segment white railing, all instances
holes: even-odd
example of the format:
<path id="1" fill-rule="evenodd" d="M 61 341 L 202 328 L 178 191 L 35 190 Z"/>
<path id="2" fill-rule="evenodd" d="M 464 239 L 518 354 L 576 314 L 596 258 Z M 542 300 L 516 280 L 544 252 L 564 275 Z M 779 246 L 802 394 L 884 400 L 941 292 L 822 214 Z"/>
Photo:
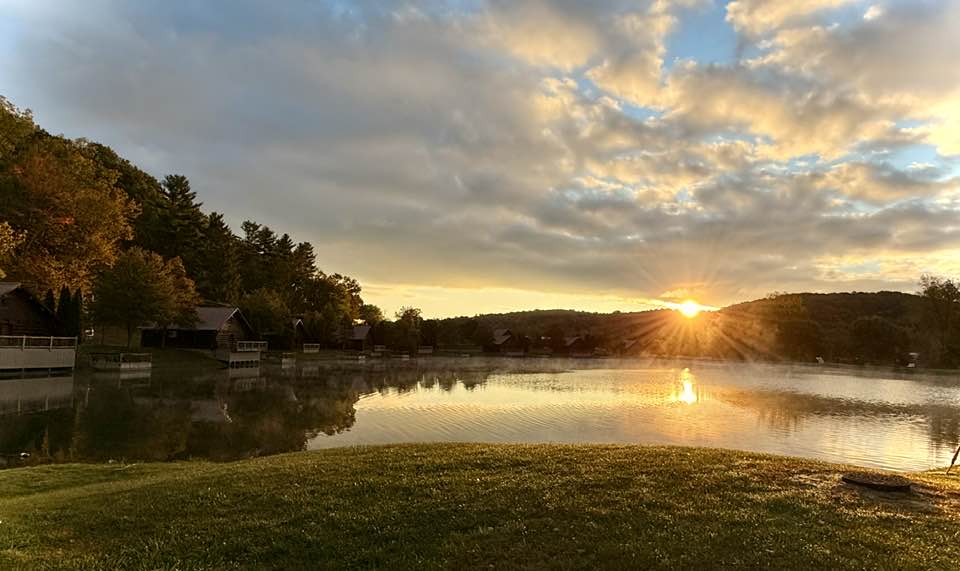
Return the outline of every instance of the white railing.
<path id="1" fill-rule="evenodd" d="M 148 353 L 90 353 L 90 357 L 92 361 L 97 361 L 119 363 L 135 363 L 152 362 L 152 354 Z"/>
<path id="2" fill-rule="evenodd" d="M 75 337 L 4 336 L 0 336 L 0 370 L 73 368 L 75 364 L 77 341 Z"/>
<path id="3" fill-rule="evenodd" d="M 51 337 L 29 336 L 0 336 L 0 348 L 18 348 L 22 350 L 33 349 L 65 349 L 63 348 L 75 349 L 77 345 L 77 337 Z"/>
<path id="4" fill-rule="evenodd" d="M 91 353 L 89 356 L 91 365 L 94 369 L 103 370 L 117 369 L 121 370 L 128 369 L 148 369 L 152 367 L 152 354 L 148 353 Z"/>
<path id="5" fill-rule="evenodd" d="M 318 353 L 320 348 L 320 344 L 316 344 L 304 343 L 301 350 L 305 353 Z"/>
<path id="6" fill-rule="evenodd" d="M 237 341 L 236 344 L 235 352 L 259 352 L 266 351 L 268 346 L 268 341 Z"/>

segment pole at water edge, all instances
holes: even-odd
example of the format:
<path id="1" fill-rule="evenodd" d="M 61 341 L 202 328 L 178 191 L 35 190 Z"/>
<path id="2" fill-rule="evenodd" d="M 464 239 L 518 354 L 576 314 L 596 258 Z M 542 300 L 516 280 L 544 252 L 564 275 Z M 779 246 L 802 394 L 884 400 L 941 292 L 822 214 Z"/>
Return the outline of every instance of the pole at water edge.
<path id="1" fill-rule="evenodd" d="M 960 457 L 960 447 L 959 445 L 955 453 L 952 458 L 950 465 L 946 471 L 948 474 L 956 462 L 958 457 L 959 455 Z"/>

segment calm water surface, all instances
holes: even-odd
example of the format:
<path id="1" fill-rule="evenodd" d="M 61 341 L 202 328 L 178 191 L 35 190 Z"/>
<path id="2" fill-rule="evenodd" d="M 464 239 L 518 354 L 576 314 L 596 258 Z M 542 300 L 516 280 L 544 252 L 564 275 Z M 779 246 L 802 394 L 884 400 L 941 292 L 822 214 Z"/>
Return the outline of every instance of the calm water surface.
<path id="1" fill-rule="evenodd" d="M 886 371 L 793 366 L 634 361 L 432 360 L 422 362 L 302 364 L 288 368 L 266 366 L 254 370 L 210 371 L 168 370 L 132 377 L 107 374 L 0 380 L 0 453 L 7 466 L 53 461 L 168 460 L 199 457 L 226 460 L 305 449 L 401 442 L 525 442 L 669 444 L 718 447 L 791 455 L 890 469 L 921 470 L 947 464 L 960 436 L 960 377 Z"/>

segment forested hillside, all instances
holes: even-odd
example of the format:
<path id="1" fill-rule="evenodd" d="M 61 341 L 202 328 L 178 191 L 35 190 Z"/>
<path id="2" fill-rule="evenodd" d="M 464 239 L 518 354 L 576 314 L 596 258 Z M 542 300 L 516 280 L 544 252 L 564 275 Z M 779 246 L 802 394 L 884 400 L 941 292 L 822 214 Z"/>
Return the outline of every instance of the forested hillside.
<path id="1" fill-rule="evenodd" d="M 661 356 L 693 356 L 730 359 L 814 361 L 818 356 L 829 362 L 892 364 L 907 364 L 912 358 L 909 353 L 919 353 L 919 362 L 927 365 L 954 366 L 958 355 L 960 304 L 952 281 L 942 280 L 937 284 L 924 284 L 924 295 L 885 291 L 881 292 L 774 294 L 763 299 L 732 305 L 715 312 L 705 312 L 690 320 L 671 310 L 605 314 L 556 310 L 484 315 L 441 320 L 436 326 L 441 342 L 483 342 L 495 328 L 509 328 L 514 334 L 528 337 L 531 345 L 563 352 L 562 340 L 577 336 L 588 339 L 588 349 L 607 354 Z M 934 299 L 944 290 L 952 299 L 938 308 Z M 943 336 L 938 325 L 945 317 L 948 322 Z"/>
<path id="2" fill-rule="evenodd" d="M 0 278 L 21 282 L 62 313 L 79 314 L 113 323 L 135 313 L 140 319 L 162 322 L 190 322 L 195 304 L 239 304 L 262 331 L 280 332 L 294 315 L 302 317 L 313 339 L 333 345 L 341 329 L 349 326 L 363 314 L 360 284 L 350 277 L 317 269 L 312 246 L 250 220 L 242 224 L 242 236 L 235 235 L 220 213 L 206 211 L 187 177 L 172 173 L 158 180 L 102 144 L 52 135 L 35 124 L 30 113 L 0 97 Z M 100 291 L 89 311 L 81 311 L 78 305 L 91 300 L 90 291 Z M 77 307 L 64 308 L 57 301 L 64 298 Z M 78 334 L 79 323 L 74 323 L 68 333 Z"/>

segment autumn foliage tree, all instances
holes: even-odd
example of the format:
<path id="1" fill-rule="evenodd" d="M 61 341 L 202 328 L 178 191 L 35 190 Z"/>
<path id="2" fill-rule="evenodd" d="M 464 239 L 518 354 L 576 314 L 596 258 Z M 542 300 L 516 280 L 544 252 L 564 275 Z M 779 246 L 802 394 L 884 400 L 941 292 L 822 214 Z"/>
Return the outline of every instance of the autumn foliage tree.
<path id="1" fill-rule="evenodd" d="M 16 246 L 20 243 L 22 239 L 20 234 L 16 233 L 10 225 L 6 222 L 0 222 L 0 280 L 6 277 L 5 267 L 8 267 L 8 263 Z"/>
<path id="2" fill-rule="evenodd" d="M 128 347 L 137 326 L 152 322 L 163 328 L 173 325 L 188 326 L 196 322 L 195 307 L 199 299 L 192 280 L 188 277 L 181 261 L 177 258 L 165 261 L 160 255 L 134 247 L 123 253 L 111 268 L 101 273 L 95 284 L 91 314 L 95 324 L 119 326 L 126 330 Z"/>
<path id="3" fill-rule="evenodd" d="M 74 289 L 89 285 L 96 271 L 114 261 L 122 241 L 132 238 L 131 222 L 138 212 L 137 204 L 115 185 L 117 173 L 104 167 L 92 158 L 87 143 L 48 135 L 35 126 L 29 114 L 18 111 L 4 100 L 0 106 L 0 152 L 0 217 L 17 239 L 8 255 L 5 270 L 12 278 L 30 284 L 40 291 L 48 289 L 58 290 L 64 286 Z"/>

